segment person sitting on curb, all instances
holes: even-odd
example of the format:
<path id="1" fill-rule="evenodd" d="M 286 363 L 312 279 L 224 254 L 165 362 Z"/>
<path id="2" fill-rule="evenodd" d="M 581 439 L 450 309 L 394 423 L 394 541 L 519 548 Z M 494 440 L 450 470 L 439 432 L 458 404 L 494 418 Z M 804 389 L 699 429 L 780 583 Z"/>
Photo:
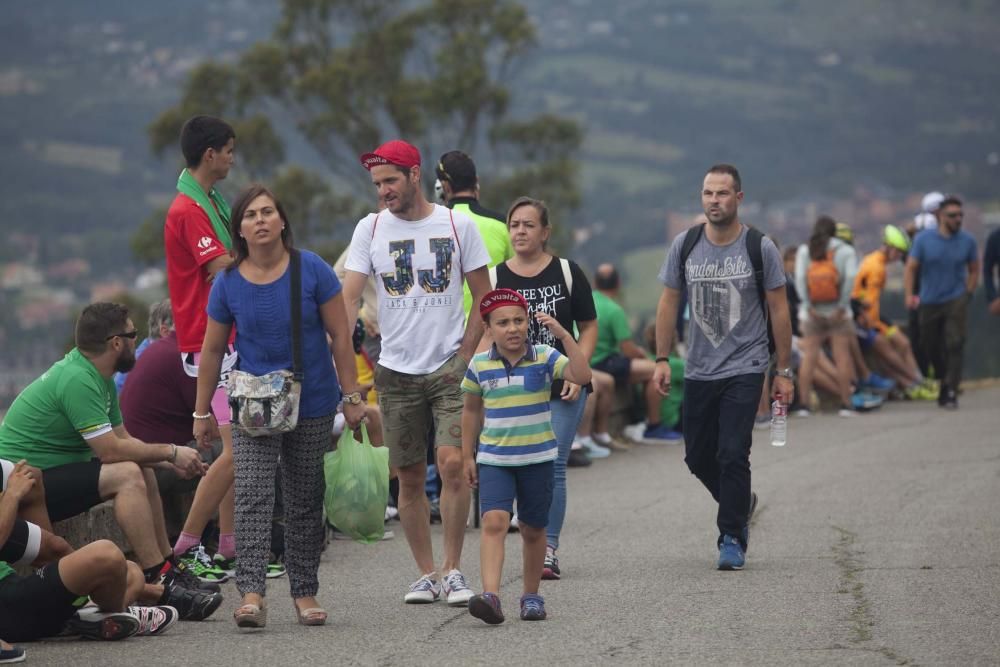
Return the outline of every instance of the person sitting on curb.
<path id="1" fill-rule="evenodd" d="M 171 560 L 171 551 L 163 522 L 163 513 L 153 466 L 169 467 L 185 478 L 203 474 L 205 466 L 196 450 L 171 444 L 149 444 L 132 437 L 124 427 L 113 379 L 114 372 L 132 370 L 137 332 L 124 305 L 97 302 L 86 307 L 78 319 L 75 335 L 77 346 L 17 396 L 0 427 L 0 457 L 16 462 L 22 459 L 41 470 L 49 519 L 57 521 L 79 515 L 104 501 L 114 499 L 115 518 L 135 552 L 148 583 L 179 587 L 178 595 L 190 593 L 199 605 L 217 604 L 197 593 L 202 584 Z"/>
<path id="2" fill-rule="evenodd" d="M 655 370 L 655 362 L 634 342 L 626 313 L 617 301 L 620 291 L 620 277 L 613 265 L 606 263 L 599 266 L 595 273 L 594 303 L 597 311 L 598 331 L 597 343 L 590 361 L 592 368 L 612 375 L 619 388 L 638 383 L 643 383 L 647 421 L 640 441 L 649 444 L 657 444 L 677 441 L 677 435 L 668 425 L 661 423 L 660 408 L 661 400 L 655 386 L 649 382 Z M 598 444 L 604 445 L 600 434 L 594 434 Z"/>
<path id="3" fill-rule="evenodd" d="M 18 518 L 18 513 L 37 502 L 36 487 L 40 486 L 41 474 L 22 460 L 16 464 L 3 461 L 3 492 L 0 496 L 0 636 L 16 641 L 29 641 L 52 636 L 80 636 L 92 639 L 117 640 L 137 634 L 162 635 L 182 614 L 176 607 L 161 604 L 171 600 L 170 591 L 161 586 L 147 586 L 141 570 L 135 563 L 128 562 L 119 548 L 108 540 L 98 540 L 74 552 L 67 545 L 59 558 L 51 558 L 39 548 L 39 541 L 62 541 L 49 532 Z M 18 576 L 9 563 L 28 563 L 41 567 L 29 576 Z M 150 606 L 130 607 L 136 600 Z M 83 607 L 90 598 L 97 607 Z"/>

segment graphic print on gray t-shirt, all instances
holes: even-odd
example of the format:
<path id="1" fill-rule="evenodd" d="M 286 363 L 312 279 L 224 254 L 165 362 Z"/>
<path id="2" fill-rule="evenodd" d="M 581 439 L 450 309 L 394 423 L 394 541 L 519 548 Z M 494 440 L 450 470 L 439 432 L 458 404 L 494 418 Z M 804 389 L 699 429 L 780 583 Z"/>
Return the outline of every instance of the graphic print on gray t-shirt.
<path id="1" fill-rule="evenodd" d="M 687 232 L 680 234 L 673 242 L 659 276 L 661 282 L 674 289 L 682 289 L 686 281 L 692 323 L 689 353 L 685 368 L 685 377 L 695 380 L 709 380 L 749 373 L 763 373 L 769 358 L 766 323 L 746 245 L 747 231 L 745 227 L 737 240 L 725 246 L 712 245 L 704 235 L 693 248 L 686 262 L 685 280 L 679 274 L 680 252 Z M 765 290 L 784 286 L 785 278 L 779 253 L 771 240 L 764 237 L 762 244 Z"/>
<path id="2" fill-rule="evenodd" d="M 697 265 L 689 257 L 686 268 L 686 278 L 689 288 L 689 299 L 692 317 L 707 339 L 716 349 L 721 345 L 741 320 L 742 310 L 742 301 L 740 289 L 745 286 L 746 280 L 752 280 L 754 274 L 747 258 L 739 257 L 725 257 L 721 262 L 704 257 Z"/>

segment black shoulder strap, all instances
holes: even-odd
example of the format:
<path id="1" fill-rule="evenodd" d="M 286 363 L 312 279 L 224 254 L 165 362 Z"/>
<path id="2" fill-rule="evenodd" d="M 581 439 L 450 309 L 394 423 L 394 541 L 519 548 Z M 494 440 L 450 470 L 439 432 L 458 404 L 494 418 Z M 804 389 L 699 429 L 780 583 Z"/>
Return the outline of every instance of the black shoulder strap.
<path id="1" fill-rule="evenodd" d="M 290 300 L 291 310 L 293 366 L 292 370 L 294 380 L 302 382 L 304 375 L 302 361 L 302 315 L 301 258 L 298 250 L 294 249 L 290 252 L 291 276 Z"/>
<path id="2" fill-rule="evenodd" d="M 763 233 L 754 227 L 748 227 L 746 239 L 746 246 L 753 270 L 759 296 L 761 300 L 762 306 L 766 308 L 766 298 L 764 284 L 764 272 L 762 250 Z"/>
<path id="3" fill-rule="evenodd" d="M 750 259 L 759 298 L 767 327 L 769 350 L 773 353 L 775 349 L 771 322 L 766 297 L 766 292 L 764 284 L 764 272 L 762 246 L 764 236 L 762 232 L 754 227 L 748 226 L 745 242 L 747 251 Z"/>
<path id="4" fill-rule="evenodd" d="M 686 262 L 692 251 L 704 232 L 705 222 L 688 229 L 680 253 L 679 269 L 682 284 L 686 283 L 686 275 L 685 268 Z"/>

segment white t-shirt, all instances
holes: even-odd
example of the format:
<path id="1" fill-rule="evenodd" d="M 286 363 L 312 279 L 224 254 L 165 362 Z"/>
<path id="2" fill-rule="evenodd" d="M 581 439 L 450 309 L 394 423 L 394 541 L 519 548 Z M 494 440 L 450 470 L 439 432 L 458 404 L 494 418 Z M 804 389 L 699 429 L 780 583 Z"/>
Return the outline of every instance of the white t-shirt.
<path id="1" fill-rule="evenodd" d="M 386 210 L 378 214 L 369 214 L 358 223 L 353 236 L 345 269 L 375 276 L 378 301 L 378 321 L 382 336 L 380 364 L 398 372 L 416 375 L 428 374 L 440 368 L 459 348 L 465 329 L 463 302 L 463 274 L 487 266 L 490 257 L 475 224 L 466 216 L 435 204 L 431 215 L 418 221 L 401 220 Z"/>

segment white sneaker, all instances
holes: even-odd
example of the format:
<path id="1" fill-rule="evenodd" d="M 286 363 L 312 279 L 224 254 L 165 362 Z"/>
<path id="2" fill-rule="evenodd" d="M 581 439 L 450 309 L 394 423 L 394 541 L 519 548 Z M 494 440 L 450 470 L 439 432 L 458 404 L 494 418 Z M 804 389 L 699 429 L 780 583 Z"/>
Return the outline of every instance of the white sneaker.
<path id="1" fill-rule="evenodd" d="M 855 410 L 846 408 L 841 408 L 838 412 L 838 416 L 846 418 L 850 418 L 858 416 L 859 412 Z"/>
<path id="2" fill-rule="evenodd" d="M 588 457 L 595 459 L 606 458 L 611 455 L 611 450 L 596 443 L 588 436 L 579 439 Z"/>
<path id="3" fill-rule="evenodd" d="M 155 636 L 163 634 L 179 619 L 179 612 L 173 606 L 129 606 L 127 612 L 139 620 L 139 629 L 135 635 L 142 636 Z"/>
<path id="4" fill-rule="evenodd" d="M 629 425 L 624 428 L 623 432 L 626 437 L 634 442 L 641 442 L 645 430 L 646 424 L 645 422 L 641 422 Z"/>
<path id="5" fill-rule="evenodd" d="M 458 569 L 453 569 L 444 576 L 442 587 L 443 592 L 447 597 L 447 602 L 449 606 L 467 606 L 469 601 L 474 595 L 473 591 L 469 588 L 463 575 Z"/>
<path id="6" fill-rule="evenodd" d="M 426 604 L 435 602 L 439 600 L 441 595 L 441 586 L 437 581 L 432 578 L 432 574 L 426 574 L 411 585 L 409 591 L 404 597 L 404 602 L 408 604 Z"/>

